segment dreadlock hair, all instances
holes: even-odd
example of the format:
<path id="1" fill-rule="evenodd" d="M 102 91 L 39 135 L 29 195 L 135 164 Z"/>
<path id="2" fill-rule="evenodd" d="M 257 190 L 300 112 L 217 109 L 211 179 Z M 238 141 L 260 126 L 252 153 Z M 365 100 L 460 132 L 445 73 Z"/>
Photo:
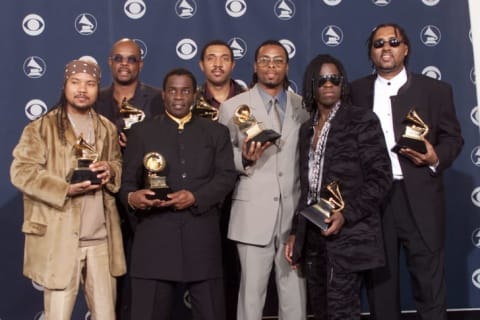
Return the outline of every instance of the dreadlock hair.
<path id="1" fill-rule="evenodd" d="M 318 84 L 321 67 L 325 64 L 331 64 L 335 65 L 339 72 L 339 76 L 342 76 L 341 89 L 341 95 L 340 99 L 342 103 L 349 103 L 350 101 L 349 89 L 347 75 L 342 63 L 337 59 L 330 55 L 326 54 L 319 54 L 309 63 L 305 71 L 303 79 L 302 96 L 303 97 L 302 102 L 303 107 L 311 114 L 315 113 L 317 109 L 317 96 Z"/>
<path id="2" fill-rule="evenodd" d="M 42 116 L 41 120 L 43 125 L 43 121 L 47 115 L 57 110 L 58 110 L 56 117 L 56 123 L 58 128 L 58 132 L 59 138 L 63 145 L 66 145 L 65 132 L 69 124 L 66 109 L 67 101 L 64 88 L 62 88 L 60 96 L 58 100 L 50 110 L 46 114 Z"/>
<path id="3" fill-rule="evenodd" d="M 395 37 L 402 38 L 398 40 L 401 40 L 408 48 L 408 54 L 405 56 L 404 61 L 404 65 L 407 66 L 408 62 L 408 58 L 410 54 L 411 50 L 410 43 L 409 39 L 404 29 L 399 25 L 395 23 L 384 23 L 378 25 L 373 29 L 366 42 L 368 59 L 371 61 L 371 55 L 372 47 L 375 35 L 378 29 L 387 27 L 391 27 L 394 29 Z M 375 67 L 373 64 L 372 62 L 372 66 Z"/>
<path id="4" fill-rule="evenodd" d="M 254 58 L 256 63 L 258 59 L 259 52 L 262 47 L 269 45 L 277 46 L 280 47 L 284 51 L 286 59 L 286 63 L 288 64 L 289 60 L 289 56 L 287 51 L 286 49 L 279 41 L 275 40 L 266 40 L 258 46 L 255 52 Z M 285 75 L 282 86 L 284 90 L 287 90 L 290 84 L 290 82 L 287 75 Z M 252 76 L 252 80 L 250 86 L 251 87 L 253 87 L 258 81 L 258 77 L 255 71 Z"/>

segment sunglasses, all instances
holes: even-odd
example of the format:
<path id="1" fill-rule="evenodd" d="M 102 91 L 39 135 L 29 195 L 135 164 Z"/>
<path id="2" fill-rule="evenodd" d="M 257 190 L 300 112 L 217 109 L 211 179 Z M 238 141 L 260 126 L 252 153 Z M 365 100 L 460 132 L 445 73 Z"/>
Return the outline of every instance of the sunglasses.
<path id="1" fill-rule="evenodd" d="M 343 77 L 335 74 L 330 74 L 332 75 L 320 75 L 318 79 L 318 87 L 321 87 L 328 81 L 334 85 L 335 86 L 339 86 L 341 83 L 343 79 Z"/>
<path id="2" fill-rule="evenodd" d="M 116 55 L 111 56 L 112 61 L 116 63 L 122 63 L 126 60 L 127 63 L 130 64 L 135 64 L 139 62 L 140 60 L 141 59 L 134 56 L 131 56 L 125 57 L 119 54 L 114 54 Z"/>
<path id="3" fill-rule="evenodd" d="M 375 40 L 372 44 L 373 47 L 377 49 L 380 48 L 384 47 L 385 43 L 387 43 L 388 42 L 391 47 L 397 47 L 404 41 L 394 38 L 388 40 L 381 39 Z"/>

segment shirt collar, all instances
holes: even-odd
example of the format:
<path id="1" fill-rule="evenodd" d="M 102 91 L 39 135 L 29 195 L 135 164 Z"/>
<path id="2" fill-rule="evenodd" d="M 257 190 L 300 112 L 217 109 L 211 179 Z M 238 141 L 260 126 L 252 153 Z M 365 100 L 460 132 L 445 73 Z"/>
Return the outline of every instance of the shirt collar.
<path id="1" fill-rule="evenodd" d="M 387 86 L 398 91 L 398 89 L 404 85 L 407 81 L 407 73 L 405 68 L 403 68 L 400 72 L 400 73 L 395 76 L 391 79 L 387 79 L 379 75 L 377 75 L 377 82 L 383 86 Z"/>
<path id="2" fill-rule="evenodd" d="M 270 102 L 272 98 L 276 98 L 279 106 L 282 110 L 284 113 L 286 109 L 287 99 L 287 94 L 285 90 L 282 90 L 274 97 L 271 96 L 263 90 L 257 84 L 257 88 L 260 95 L 268 112 L 269 105 L 269 101 Z"/>

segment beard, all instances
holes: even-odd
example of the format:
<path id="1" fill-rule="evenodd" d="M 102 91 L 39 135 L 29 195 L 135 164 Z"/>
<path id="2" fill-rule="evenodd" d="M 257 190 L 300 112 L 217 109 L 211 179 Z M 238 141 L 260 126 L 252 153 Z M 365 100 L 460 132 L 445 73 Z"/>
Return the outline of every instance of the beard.
<path id="1" fill-rule="evenodd" d="M 132 84 L 138 79 L 132 78 L 127 79 L 123 80 L 125 79 L 120 79 L 116 78 L 115 80 L 116 80 L 115 82 L 119 85 L 123 86 L 127 86 Z"/>
<path id="2" fill-rule="evenodd" d="M 68 102 L 67 100 L 67 102 L 72 108 L 77 110 L 79 111 L 83 111 L 88 110 L 93 108 L 94 104 L 95 103 L 90 103 L 86 105 L 79 105 L 72 102 Z"/>
<path id="3" fill-rule="evenodd" d="M 279 87 L 280 86 L 284 87 L 283 86 L 283 80 L 279 82 L 274 82 L 270 81 L 264 82 L 262 84 L 269 89 L 274 89 Z"/>

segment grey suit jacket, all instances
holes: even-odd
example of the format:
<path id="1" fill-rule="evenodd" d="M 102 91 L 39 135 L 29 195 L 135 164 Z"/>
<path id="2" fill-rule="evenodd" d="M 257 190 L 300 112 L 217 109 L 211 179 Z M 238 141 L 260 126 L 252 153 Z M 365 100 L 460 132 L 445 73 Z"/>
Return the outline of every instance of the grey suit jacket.
<path id="1" fill-rule="evenodd" d="M 254 245 L 267 245 L 272 239 L 279 209 L 282 211 L 280 226 L 281 234 L 285 241 L 290 229 L 294 212 L 300 193 L 299 182 L 298 153 L 298 143 L 299 129 L 302 123 L 308 119 L 308 114 L 301 106 L 301 97 L 295 93 L 287 92 L 287 104 L 282 128 L 281 137 L 277 143 L 279 147 L 271 146 L 264 152 L 261 158 L 251 167 L 245 170 L 242 163 L 241 148 L 246 135 L 239 130 L 233 121 L 233 116 L 237 107 L 243 103 L 249 106 L 255 118 L 267 128 L 273 127 L 259 92 L 258 84 L 248 91 L 238 95 L 224 102 L 220 108 L 219 122 L 226 125 L 229 129 L 234 151 L 235 166 L 241 175 L 232 196 L 232 206 L 228 233 L 228 237 L 233 240 Z"/>

